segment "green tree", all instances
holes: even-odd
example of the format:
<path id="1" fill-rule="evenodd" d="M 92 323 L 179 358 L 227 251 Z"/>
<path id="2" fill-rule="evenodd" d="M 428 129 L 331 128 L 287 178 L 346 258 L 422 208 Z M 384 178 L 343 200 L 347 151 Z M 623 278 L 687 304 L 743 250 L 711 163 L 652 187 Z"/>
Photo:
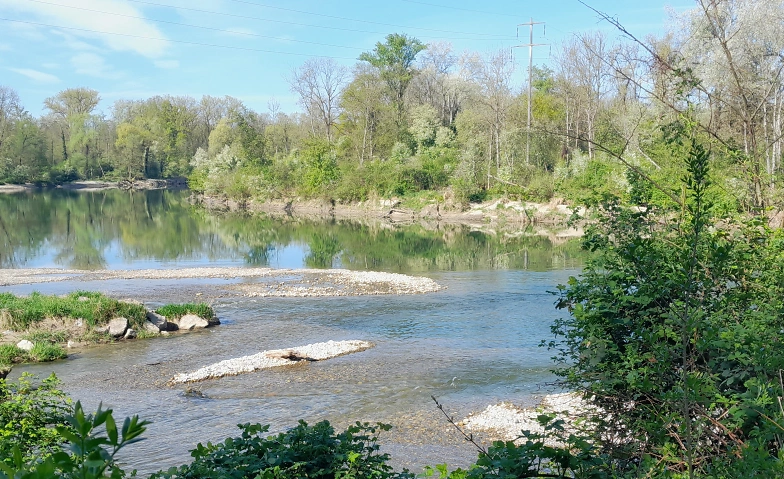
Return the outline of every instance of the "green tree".
<path id="1" fill-rule="evenodd" d="M 358 59 L 369 63 L 380 71 L 380 76 L 387 85 L 396 109 L 399 134 L 405 129 L 405 105 L 404 101 L 405 93 L 416 72 L 414 64 L 417 54 L 428 47 L 415 38 L 402 34 L 391 34 L 386 37 L 385 43 L 377 42 L 373 52 L 363 52 Z"/>

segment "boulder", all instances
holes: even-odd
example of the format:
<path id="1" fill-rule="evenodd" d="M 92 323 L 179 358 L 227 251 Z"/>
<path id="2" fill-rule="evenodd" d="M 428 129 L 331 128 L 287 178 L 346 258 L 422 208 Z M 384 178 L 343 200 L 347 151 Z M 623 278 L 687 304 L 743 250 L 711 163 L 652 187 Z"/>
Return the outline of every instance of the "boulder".
<path id="1" fill-rule="evenodd" d="M 205 319 L 193 314 L 187 314 L 179 319 L 178 326 L 180 330 L 188 330 L 205 328 L 209 326 L 209 322 Z"/>
<path id="2" fill-rule="evenodd" d="M 117 317 L 109 321 L 108 326 L 108 334 L 114 337 L 119 337 L 123 336 L 126 332 L 128 328 L 129 324 L 128 319 L 123 317 Z"/>
<path id="3" fill-rule="evenodd" d="M 131 328 L 128 328 L 125 333 L 123 337 L 125 339 L 134 339 L 138 336 L 137 335 L 136 331 Z"/>
<path id="4" fill-rule="evenodd" d="M 144 329 L 149 332 L 153 333 L 157 333 L 161 332 L 160 328 L 156 325 L 149 321 L 145 321 L 144 325 Z"/>
<path id="5" fill-rule="evenodd" d="M 15 345 L 19 348 L 26 351 L 31 351 L 34 346 L 34 345 L 31 341 L 27 340 L 21 340 Z"/>
<path id="6" fill-rule="evenodd" d="M 158 331 L 162 332 L 165 331 L 175 331 L 178 329 L 177 324 L 167 321 L 165 317 L 152 311 L 147 311 L 147 320 L 158 328 Z"/>

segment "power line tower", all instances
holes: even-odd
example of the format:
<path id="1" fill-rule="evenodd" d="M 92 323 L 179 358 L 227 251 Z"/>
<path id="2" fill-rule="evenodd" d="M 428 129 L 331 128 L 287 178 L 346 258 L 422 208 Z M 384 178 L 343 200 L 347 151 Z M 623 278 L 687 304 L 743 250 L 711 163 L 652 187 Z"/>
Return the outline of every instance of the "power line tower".
<path id="1" fill-rule="evenodd" d="M 540 46 L 545 46 L 549 44 L 533 44 L 533 29 L 534 25 L 543 24 L 543 34 L 546 34 L 545 22 L 535 22 L 531 18 L 529 22 L 520 24 L 517 25 L 517 35 L 519 38 L 519 30 L 521 26 L 529 26 L 529 44 L 516 45 L 511 48 L 528 47 L 529 49 L 528 85 L 527 98 L 527 132 L 526 155 L 526 164 L 530 164 L 530 137 L 532 114 L 532 78 L 533 56 L 533 47 Z"/>

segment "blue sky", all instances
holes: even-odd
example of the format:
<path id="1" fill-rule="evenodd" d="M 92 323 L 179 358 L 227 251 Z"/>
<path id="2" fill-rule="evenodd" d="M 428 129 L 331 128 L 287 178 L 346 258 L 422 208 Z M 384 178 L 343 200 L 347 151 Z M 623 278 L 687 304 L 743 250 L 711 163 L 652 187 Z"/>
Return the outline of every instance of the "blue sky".
<path id="1" fill-rule="evenodd" d="M 617 33 L 577 0 L 524 1 L 412 0 L 363 1 L 309 0 L 15 0 L 0 0 L 0 84 L 17 90 L 26 109 L 36 116 L 43 112 L 43 99 L 69 87 L 88 87 L 99 91 L 102 99 L 99 109 L 107 113 L 116 99 L 144 99 L 156 94 L 234 96 L 256 111 L 267 112 L 270 101 L 278 102 L 283 111 L 292 112 L 298 109 L 287 80 L 293 70 L 311 56 L 333 57 L 350 68 L 363 51 L 369 51 L 389 33 L 405 33 L 426 43 L 448 41 L 458 53 L 465 51 L 488 53 L 528 42 L 528 27 L 521 27 L 519 40 L 515 37 L 517 25 L 529 21 L 546 22 L 534 28 L 534 43 L 550 44 L 554 50 L 565 37 L 581 31 L 605 30 L 612 39 Z M 666 31 L 670 9 L 681 11 L 694 5 L 690 0 L 586 0 L 592 7 L 617 17 L 630 31 L 641 37 Z M 520 81 L 527 66 L 528 49 L 515 49 Z M 534 64 L 547 64 L 551 46 L 541 46 L 534 49 Z"/>

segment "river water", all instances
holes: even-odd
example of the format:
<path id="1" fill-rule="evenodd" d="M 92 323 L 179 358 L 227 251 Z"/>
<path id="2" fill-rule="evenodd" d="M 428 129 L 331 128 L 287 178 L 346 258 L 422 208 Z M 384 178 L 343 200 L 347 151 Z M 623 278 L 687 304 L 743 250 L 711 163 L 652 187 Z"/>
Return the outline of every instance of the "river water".
<path id="1" fill-rule="evenodd" d="M 76 289 L 98 290 L 117 297 L 140 299 L 151 307 L 168 302 L 211 301 L 222 324 L 202 332 L 88 348 L 60 362 L 19 367 L 12 374 L 28 371 L 41 376 L 55 372 L 71 395 L 92 409 L 102 402 L 121 417 L 134 414 L 151 421 L 143 442 L 130 446 L 122 458 L 128 468 L 147 472 L 188 462 L 188 452 L 197 442 L 218 441 L 239 431 L 235 424 L 248 422 L 270 424 L 272 431 L 284 430 L 302 419 L 311 422 L 327 419 L 340 428 L 356 421 L 383 421 L 396 427 L 380 439 L 384 450 L 393 455 L 393 464 L 419 471 L 426 464 L 468 465 L 477 455 L 443 418 L 430 397 L 435 396 L 456 419 L 502 400 L 529 406 L 551 389 L 551 353 L 538 345 L 551 337 L 549 327 L 558 314 L 551 291 L 579 272 L 581 258 L 577 244 L 527 232 L 503 233 L 483 232 L 463 226 L 395 226 L 382 223 L 356 223 L 211 213 L 189 206 L 186 192 L 67 192 L 58 190 L 0 196 L 0 268 L 52 267 L 98 269 L 175 268 L 185 266 L 250 266 L 366 269 L 429 276 L 447 289 L 426 295 L 317 298 L 223 298 L 209 294 L 224 280 L 205 279 L 43 284 L 3 288 L 16 293 L 36 291 L 61 294 Z M 217 361 L 267 350 L 331 340 L 360 339 L 376 343 L 370 350 L 325 361 L 195 383 L 203 398 L 186 394 L 186 386 L 169 386 L 165 382 L 178 372 L 187 372 Z"/>

